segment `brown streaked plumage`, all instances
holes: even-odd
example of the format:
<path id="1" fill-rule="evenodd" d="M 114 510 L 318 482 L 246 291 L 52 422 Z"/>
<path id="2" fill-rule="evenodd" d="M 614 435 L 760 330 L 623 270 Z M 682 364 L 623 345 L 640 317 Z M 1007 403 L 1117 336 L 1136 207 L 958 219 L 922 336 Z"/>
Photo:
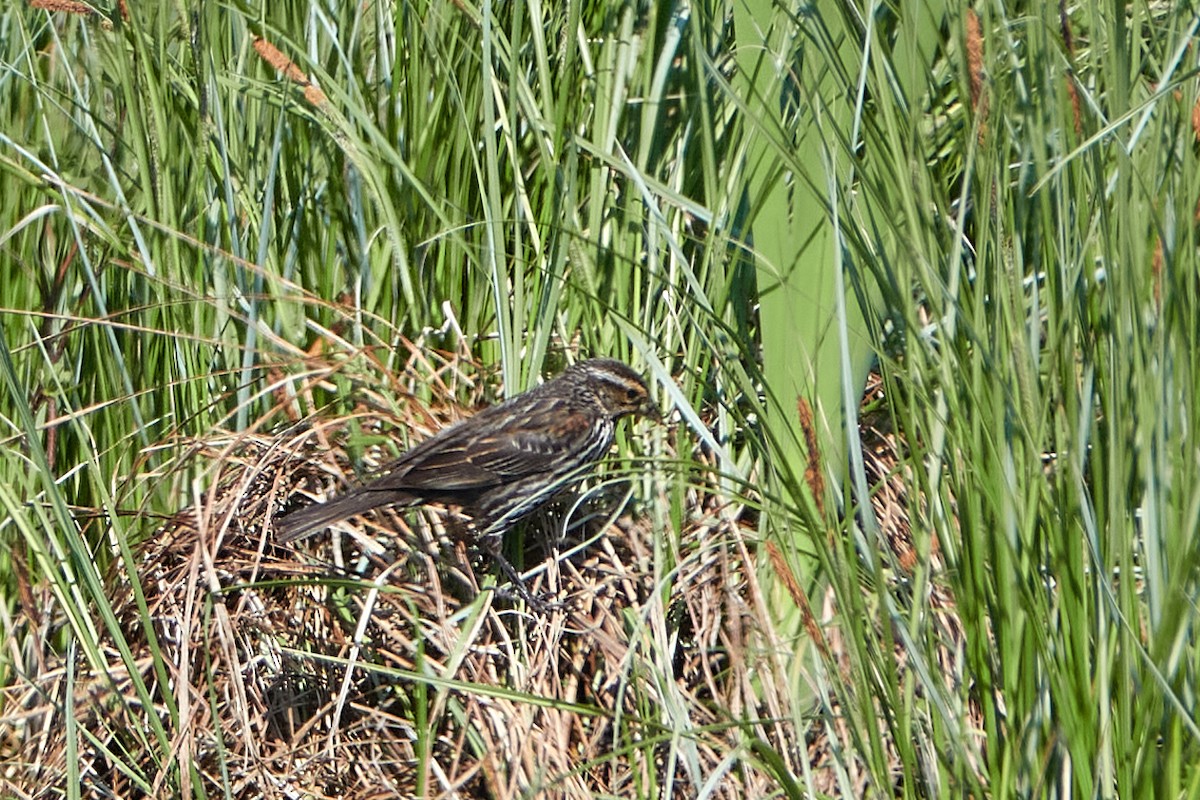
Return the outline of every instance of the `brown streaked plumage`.
<path id="1" fill-rule="evenodd" d="M 643 379 L 627 365 L 611 359 L 594 359 L 577 363 L 552 380 L 447 428 L 411 449 L 386 468 L 387 474 L 328 502 L 304 507 L 276 520 L 279 542 L 295 541 L 337 521 L 386 505 L 408 506 L 435 503 L 461 506 L 472 516 L 476 533 L 487 540 L 494 553 L 497 539 L 514 524 L 549 501 L 563 485 L 580 476 L 608 451 L 613 441 L 616 421 L 631 414 L 658 416 Z"/>

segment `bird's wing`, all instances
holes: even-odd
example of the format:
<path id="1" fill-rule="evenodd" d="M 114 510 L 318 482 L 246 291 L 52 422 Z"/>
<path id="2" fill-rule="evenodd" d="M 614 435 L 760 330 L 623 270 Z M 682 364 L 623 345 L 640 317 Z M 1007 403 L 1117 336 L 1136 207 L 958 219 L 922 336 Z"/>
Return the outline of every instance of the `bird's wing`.
<path id="1" fill-rule="evenodd" d="M 566 415 L 547 428 L 536 429 L 509 425 L 486 429 L 475 428 L 451 429 L 409 451 L 394 465 L 393 473 L 372 483 L 372 488 L 457 492 L 481 489 L 499 485 L 534 474 L 553 470 L 560 459 L 583 446 L 589 436 L 590 421 L 577 415 Z"/>

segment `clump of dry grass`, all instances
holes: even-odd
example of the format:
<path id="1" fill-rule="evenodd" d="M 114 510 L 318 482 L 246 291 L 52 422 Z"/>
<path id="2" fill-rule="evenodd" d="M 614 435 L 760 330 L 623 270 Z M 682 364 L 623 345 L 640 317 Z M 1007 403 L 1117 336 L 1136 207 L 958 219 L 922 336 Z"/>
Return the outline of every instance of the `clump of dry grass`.
<path id="1" fill-rule="evenodd" d="M 365 431 L 386 438 L 421 437 L 453 417 L 450 388 L 460 381 L 439 370 L 433 403 L 408 402 L 395 411 L 379 398 L 365 397 L 362 412 L 296 427 L 283 434 L 213 435 L 190 449 L 188 458 L 219 465 L 210 494 L 172 519 L 142 546 L 138 578 L 146 597 L 152 631 L 146 630 L 127 577 L 111 582 L 122 633 L 156 702 L 148 709 L 134 696 L 114 641 L 106 671 L 70 663 L 27 623 L 26 679 L 7 688 L 1 745 L 8 765 L 4 778 L 15 797 L 58 797 L 67 759 L 76 752 L 86 794 L 132 797 L 190 793 L 189 772 L 209 794 L 245 797 L 344 797 L 693 796 L 705 784 L 713 797 L 765 796 L 779 789 L 782 769 L 798 775 L 804 758 L 824 791 L 836 791 L 826 726 L 798 733 L 788 721 L 788 681 L 775 658 L 747 544 L 748 512 L 717 497 L 703 476 L 691 482 L 684 528 L 672 543 L 650 521 L 654 514 L 629 512 L 620 477 L 599 485 L 560 537 L 562 508 L 527 529 L 523 554 L 531 591 L 555 597 L 561 605 L 537 614 L 490 590 L 490 565 L 469 546 L 453 510 L 380 511 L 287 550 L 272 543 L 271 518 L 304 495 L 321 496 L 357 479 L 344 443 Z M 170 760 L 162 763 L 130 732 L 149 730 L 152 714 L 170 735 Z M 78 733 L 69 739 L 63 715 L 72 714 Z M 366 450 L 368 461 L 388 458 L 382 447 Z M 166 679 L 154 670 L 157 646 Z M 414 363 L 406 375 L 430 374 Z M 634 511 L 660 501 L 647 497 Z M 779 759 L 761 759 L 764 747 Z"/>

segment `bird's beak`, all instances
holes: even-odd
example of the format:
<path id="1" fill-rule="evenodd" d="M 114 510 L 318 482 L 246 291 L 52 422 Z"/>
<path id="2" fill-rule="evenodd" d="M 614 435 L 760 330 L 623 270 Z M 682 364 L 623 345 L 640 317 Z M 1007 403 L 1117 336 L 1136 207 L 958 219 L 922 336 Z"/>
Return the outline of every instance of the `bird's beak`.
<path id="1" fill-rule="evenodd" d="M 662 414 L 657 404 L 651 399 L 648 396 L 643 402 L 638 411 L 639 414 L 653 421 L 658 422 L 662 422 Z"/>

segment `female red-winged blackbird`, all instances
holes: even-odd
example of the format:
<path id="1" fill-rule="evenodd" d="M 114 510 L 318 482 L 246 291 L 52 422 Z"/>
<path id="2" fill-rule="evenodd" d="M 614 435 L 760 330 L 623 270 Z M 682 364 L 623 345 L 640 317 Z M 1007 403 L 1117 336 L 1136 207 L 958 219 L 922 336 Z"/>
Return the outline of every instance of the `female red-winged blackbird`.
<path id="1" fill-rule="evenodd" d="M 294 541 L 339 520 L 386 505 L 415 505 L 434 503 L 462 506 L 471 516 L 476 533 L 496 556 L 499 537 L 516 523 L 545 504 L 567 484 L 580 476 L 611 448 L 616 420 L 635 413 L 655 417 L 658 412 L 641 377 L 624 363 L 608 359 L 594 359 L 575 364 L 554 379 L 447 428 L 413 448 L 386 468 L 387 474 L 329 502 L 301 508 L 276 520 L 279 542 Z"/>

